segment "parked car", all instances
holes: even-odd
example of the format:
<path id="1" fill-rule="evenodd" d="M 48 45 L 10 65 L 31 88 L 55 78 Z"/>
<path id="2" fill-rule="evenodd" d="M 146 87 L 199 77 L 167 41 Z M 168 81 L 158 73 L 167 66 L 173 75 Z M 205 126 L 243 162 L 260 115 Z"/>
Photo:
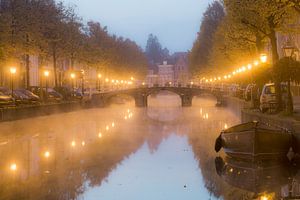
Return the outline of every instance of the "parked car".
<path id="1" fill-rule="evenodd" d="M 29 97 L 21 91 L 19 90 L 14 90 L 13 92 L 13 96 L 17 105 L 24 104 L 30 104 L 31 102 L 30 97 Z"/>
<path id="2" fill-rule="evenodd" d="M 54 90 L 62 95 L 64 100 L 70 100 L 72 99 L 72 95 L 73 91 L 72 93 L 72 88 L 67 87 L 63 86 L 64 87 L 55 87 Z"/>
<path id="3" fill-rule="evenodd" d="M 37 95 L 25 89 L 16 89 L 16 91 L 21 93 L 27 96 L 28 98 L 29 103 L 32 104 L 36 104 L 40 103 L 40 97 Z"/>
<path id="4" fill-rule="evenodd" d="M 43 99 L 47 99 L 47 101 L 52 102 L 60 102 L 64 100 L 64 99 L 63 95 L 58 92 L 52 88 L 47 88 L 47 92 L 46 93 L 46 88 L 41 89 L 40 87 L 36 86 L 31 86 L 29 89 L 30 91 L 36 95 L 38 95 L 41 99 L 43 96 Z"/>
<path id="5" fill-rule="evenodd" d="M 30 86 L 28 90 L 34 94 L 40 97 L 40 99 L 42 95 L 41 94 L 41 88 L 37 86 Z"/>
<path id="6" fill-rule="evenodd" d="M 262 90 L 262 92 L 260 98 L 260 108 L 261 112 L 265 112 L 276 107 L 277 103 L 276 96 L 276 91 L 275 84 L 273 83 L 268 83 L 270 84 L 265 84 Z M 281 84 L 281 88 L 283 105 L 286 105 L 288 97 L 288 89 L 286 84 Z"/>
<path id="7" fill-rule="evenodd" d="M 6 95 L 11 95 L 11 90 L 5 87 L 0 87 L 0 92 Z"/>
<path id="8" fill-rule="evenodd" d="M 1 87 L 0 90 L 0 92 L 4 94 L 13 98 L 15 102 L 16 105 L 24 104 L 28 104 L 29 102 L 29 98 L 24 94 L 17 90 L 13 90 L 13 95 L 11 90 L 5 87 Z"/>
<path id="9" fill-rule="evenodd" d="M 12 97 L 1 92 L 0 93 L 0 107 L 2 108 L 4 107 L 15 106 L 15 103 L 13 98 Z"/>
<path id="10" fill-rule="evenodd" d="M 47 100 L 48 101 L 55 102 L 59 102 L 63 101 L 64 98 L 63 95 L 59 93 L 52 88 L 47 88 L 47 92 L 46 93 L 46 88 L 43 88 L 43 94 Z"/>
<path id="11" fill-rule="evenodd" d="M 81 99 L 79 100 L 83 99 L 85 93 L 88 97 L 88 95 L 87 91 L 84 91 L 84 94 L 82 94 L 82 90 L 83 89 L 80 88 L 76 89 L 72 92 L 73 98 L 77 99 Z"/>
<path id="12" fill-rule="evenodd" d="M 173 83 L 169 82 L 167 82 L 163 85 L 166 87 L 171 87 L 172 85 L 171 84 Z"/>
<path id="13" fill-rule="evenodd" d="M 254 89 L 255 84 L 248 84 L 245 90 L 244 94 L 244 98 L 246 101 L 250 101 L 251 99 L 251 95 L 253 87 Z"/>

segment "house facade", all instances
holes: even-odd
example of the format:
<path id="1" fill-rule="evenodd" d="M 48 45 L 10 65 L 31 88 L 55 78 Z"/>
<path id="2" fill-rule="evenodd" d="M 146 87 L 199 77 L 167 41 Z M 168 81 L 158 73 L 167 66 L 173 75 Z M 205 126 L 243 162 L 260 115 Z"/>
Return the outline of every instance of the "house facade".
<path id="1" fill-rule="evenodd" d="M 163 86 L 167 84 L 174 84 L 174 65 L 170 64 L 169 65 L 167 61 L 164 61 L 163 64 L 158 65 L 158 84 L 161 86 Z"/>
<path id="2" fill-rule="evenodd" d="M 189 77 L 188 60 L 188 54 L 184 52 L 185 53 L 179 53 L 175 54 L 174 74 L 174 81 L 176 85 L 180 85 L 185 86 L 188 84 L 189 84 Z"/>
<path id="3" fill-rule="evenodd" d="M 167 60 L 157 64 L 149 64 L 148 69 L 148 73 L 146 79 L 146 84 L 149 86 L 159 85 L 160 86 L 165 86 L 166 84 L 171 85 L 177 86 L 178 85 L 185 86 L 189 84 L 189 80 L 190 76 L 189 77 L 188 60 L 188 53 L 186 52 L 178 52 L 176 53 L 175 53 Z"/>

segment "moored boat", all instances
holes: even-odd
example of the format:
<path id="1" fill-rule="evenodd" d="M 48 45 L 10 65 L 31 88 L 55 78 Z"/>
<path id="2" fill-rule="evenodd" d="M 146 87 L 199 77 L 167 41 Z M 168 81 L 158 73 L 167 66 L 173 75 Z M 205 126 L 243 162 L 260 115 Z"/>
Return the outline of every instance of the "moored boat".
<path id="1" fill-rule="evenodd" d="M 253 161 L 258 159 L 263 160 L 285 158 L 289 150 L 292 145 L 292 135 L 289 131 L 271 126 L 263 123 L 257 122 L 249 122 L 232 127 L 221 132 L 220 136 L 216 140 L 215 149 L 218 153 L 222 147 L 226 154 L 231 157 L 243 159 L 248 159 Z"/>

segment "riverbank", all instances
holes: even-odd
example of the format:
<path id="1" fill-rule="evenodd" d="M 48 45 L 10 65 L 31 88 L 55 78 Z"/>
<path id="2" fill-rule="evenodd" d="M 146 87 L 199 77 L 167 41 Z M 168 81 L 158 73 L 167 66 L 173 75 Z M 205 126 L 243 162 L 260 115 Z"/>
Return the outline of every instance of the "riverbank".
<path id="1" fill-rule="evenodd" d="M 101 102 L 85 100 L 81 100 L 83 101 L 71 101 L 59 103 L 55 103 L 36 105 L 30 105 L 19 107 L 14 107 L 0 108 L 0 123 L 3 122 L 12 121 L 31 118 L 50 115 L 62 113 L 65 113 L 72 112 L 84 109 L 104 107 L 108 105 L 105 105 Z M 115 98 L 111 100 L 111 103 L 120 104 L 124 104 L 124 103 L 129 100 L 125 98 Z"/>
<path id="2" fill-rule="evenodd" d="M 56 103 L 50 104 L 40 105 L 21 107 L 16 107 L 0 109 L 0 122 L 2 122 L 18 120 L 30 118 L 55 114 L 62 113 L 71 112 L 86 108 L 88 107 L 84 104 L 80 102 L 66 102 L 64 103 Z"/>
<path id="3" fill-rule="evenodd" d="M 265 114 L 256 109 L 251 109 L 251 103 L 234 97 L 226 97 L 227 104 L 229 109 L 235 112 L 241 119 L 242 123 L 244 123 L 252 121 L 259 121 L 270 124 L 280 127 L 285 128 L 300 135 L 300 121 L 298 120 L 294 117 L 289 116 L 285 116 L 281 114 Z"/>

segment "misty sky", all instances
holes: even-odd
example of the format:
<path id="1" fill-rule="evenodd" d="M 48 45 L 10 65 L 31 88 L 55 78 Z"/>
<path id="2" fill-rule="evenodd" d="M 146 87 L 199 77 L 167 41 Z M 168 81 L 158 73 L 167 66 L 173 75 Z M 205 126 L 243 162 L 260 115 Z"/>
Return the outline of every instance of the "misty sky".
<path id="1" fill-rule="evenodd" d="M 204 12 L 207 6 L 212 0 L 63 0 L 68 5 L 77 5 L 76 12 L 86 21 L 90 20 L 99 21 L 103 26 L 107 26 L 110 33 L 129 38 L 137 42 L 140 46 L 144 48 L 149 34 L 152 33 L 157 35 L 163 47 L 167 47 L 172 52 L 190 50 L 198 32 L 203 12 Z"/>

